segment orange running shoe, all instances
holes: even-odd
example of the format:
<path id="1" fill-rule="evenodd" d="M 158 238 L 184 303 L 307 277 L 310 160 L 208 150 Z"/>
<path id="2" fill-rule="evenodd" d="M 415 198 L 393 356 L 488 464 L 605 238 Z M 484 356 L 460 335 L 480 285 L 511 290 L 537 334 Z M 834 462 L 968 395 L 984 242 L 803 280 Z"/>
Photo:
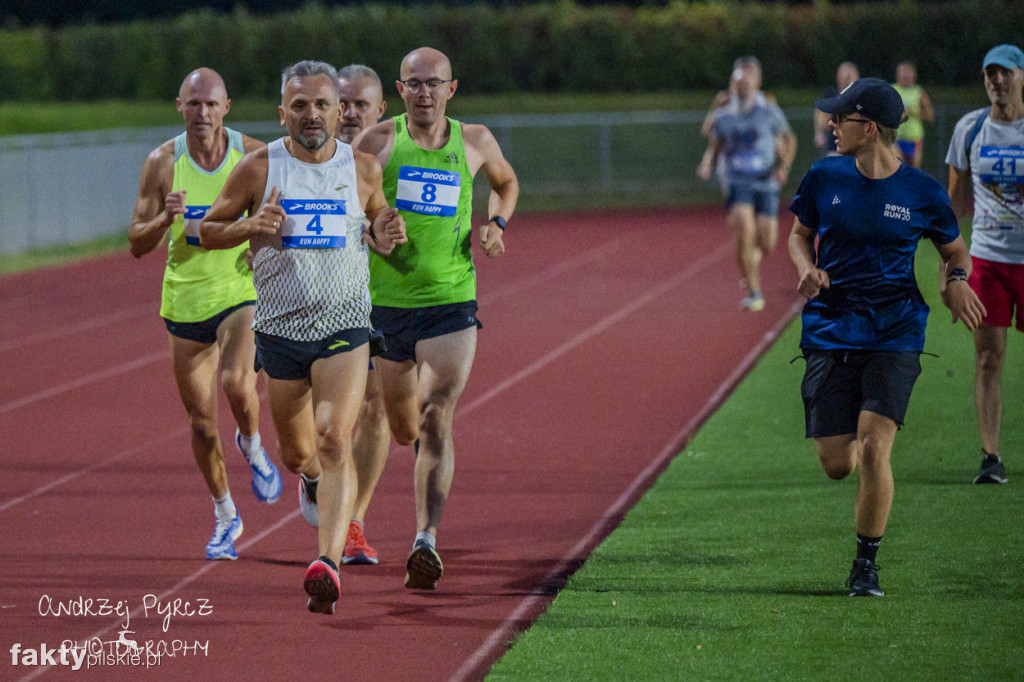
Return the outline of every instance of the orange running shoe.
<path id="1" fill-rule="evenodd" d="M 368 544 L 362 531 L 362 524 L 357 521 L 351 521 L 350 523 L 342 558 L 343 565 L 374 565 L 378 563 L 378 552 Z"/>

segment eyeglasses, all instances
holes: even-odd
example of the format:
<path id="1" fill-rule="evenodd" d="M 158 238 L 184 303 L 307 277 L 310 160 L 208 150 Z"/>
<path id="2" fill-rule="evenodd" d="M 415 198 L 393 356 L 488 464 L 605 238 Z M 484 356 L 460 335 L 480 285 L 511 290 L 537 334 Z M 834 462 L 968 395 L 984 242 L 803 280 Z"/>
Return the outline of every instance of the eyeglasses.
<path id="1" fill-rule="evenodd" d="M 398 80 L 407 87 L 414 91 L 418 90 L 421 86 L 425 85 L 429 91 L 437 91 L 445 84 L 451 82 L 451 79 L 444 80 L 437 78 L 431 78 L 425 81 L 422 81 L 418 79 L 411 78 L 404 80 Z"/>
<path id="2" fill-rule="evenodd" d="M 870 119 L 848 117 L 840 114 L 831 114 L 830 121 L 833 125 L 838 126 L 846 122 L 871 123 Z"/>

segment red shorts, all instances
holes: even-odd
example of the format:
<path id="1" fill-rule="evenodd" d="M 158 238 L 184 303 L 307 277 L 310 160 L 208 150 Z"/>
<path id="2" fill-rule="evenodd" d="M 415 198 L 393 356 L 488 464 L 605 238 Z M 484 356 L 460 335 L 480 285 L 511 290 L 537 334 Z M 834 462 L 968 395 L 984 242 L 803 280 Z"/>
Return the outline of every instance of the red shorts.
<path id="1" fill-rule="evenodd" d="M 1016 328 L 1024 332 L 1024 264 L 1013 264 L 990 261 L 972 256 L 972 271 L 968 283 L 978 296 L 986 309 L 988 315 L 982 320 L 983 325 L 997 327 L 1010 327 L 1016 310 Z"/>

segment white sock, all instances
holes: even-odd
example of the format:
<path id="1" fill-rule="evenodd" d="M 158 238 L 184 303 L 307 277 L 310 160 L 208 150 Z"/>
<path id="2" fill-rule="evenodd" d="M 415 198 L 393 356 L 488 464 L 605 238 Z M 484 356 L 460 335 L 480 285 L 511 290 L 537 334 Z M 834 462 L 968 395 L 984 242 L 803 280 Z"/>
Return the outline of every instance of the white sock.
<path id="1" fill-rule="evenodd" d="M 314 477 L 316 478 L 311 478 L 300 472 L 300 477 L 307 483 L 315 483 L 319 481 L 320 476 Z"/>
<path id="2" fill-rule="evenodd" d="M 428 532 L 424 532 L 418 532 L 414 540 L 414 546 L 416 542 L 424 541 L 428 546 L 432 548 L 436 548 L 436 541 L 435 536 Z"/>
<path id="3" fill-rule="evenodd" d="M 219 499 L 213 498 L 215 505 L 215 513 L 218 521 L 225 522 L 229 522 L 233 520 L 237 514 L 237 510 L 229 492 Z"/>
<path id="4" fill-rule="evenodd" d="M 253 436 L 249 437 L 243 435 L 239 430 L 238 434 L 239 442 L 243 451 L 247 458 L 251 458 L 260 454 L 261 454 L 261 439 L 258 430 Z"/>

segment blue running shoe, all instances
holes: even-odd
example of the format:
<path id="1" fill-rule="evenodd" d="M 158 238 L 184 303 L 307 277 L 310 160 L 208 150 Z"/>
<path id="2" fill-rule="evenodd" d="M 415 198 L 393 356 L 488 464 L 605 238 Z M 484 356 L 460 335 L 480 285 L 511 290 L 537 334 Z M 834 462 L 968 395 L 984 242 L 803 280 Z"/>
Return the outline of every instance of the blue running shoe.
<path id="1" fill-rule="evenodd" d="M 273 504 L 280 498 L 282 491 L 282 480 L 278 469 L 271 461 L 262 445 L 257 454 L 251 456 L 242 448 L 240 431 L 236 429 L 235 442 L 237 449 L 242 453 L 252 470 L 252 479 L 251 486 L 255 496 L 259 501 L 269 504 Z"/>
<path id="2" fill-rule="evenodd" d="M 238 556 L 233 542 L 243 533 L 243 525 L 240 516 L 236 511 L 235 517 L 229 522 L 217 521 L 212 537 L 206 548 L 206 556 L 208 560 L 236 560 Z"/>

